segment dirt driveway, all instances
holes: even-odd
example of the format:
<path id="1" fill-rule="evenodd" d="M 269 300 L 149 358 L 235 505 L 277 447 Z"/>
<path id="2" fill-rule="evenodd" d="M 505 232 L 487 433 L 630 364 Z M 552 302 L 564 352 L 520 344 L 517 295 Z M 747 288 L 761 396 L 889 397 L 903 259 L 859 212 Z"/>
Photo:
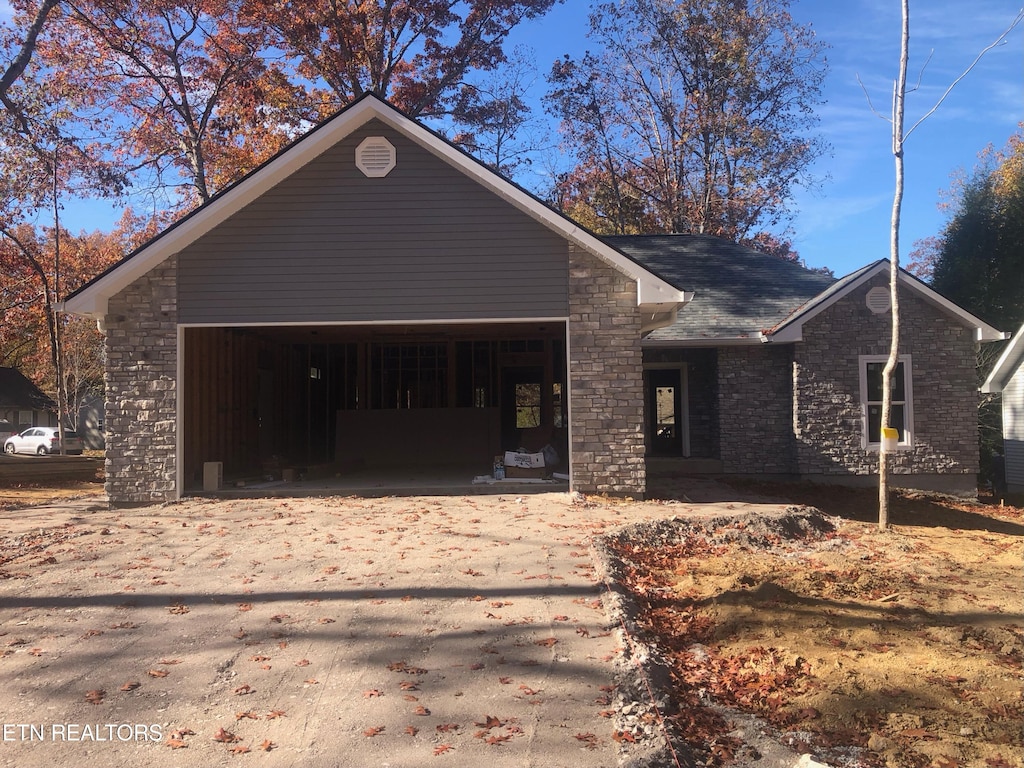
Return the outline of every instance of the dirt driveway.
<path id="1" fill-rule="evenodd" d="M 507 766 L 614 766 L 629 743 L 616 738 L 614 712 L 622 706 L 613 687 L 621 635 L 608 625 L 589 540 L 609 527 L 679 514 L 778 510 L 770 504 L 574 503 L 566 493 L 499 497 L 194 501 L 115 513 L 92 499 L 4 512 L 0 569 L 0 702 L 4 702 L 0 764 L 19 766 L 207 766 L 243 760 L 265 766 L 406 766 L 432 764 Z"/>

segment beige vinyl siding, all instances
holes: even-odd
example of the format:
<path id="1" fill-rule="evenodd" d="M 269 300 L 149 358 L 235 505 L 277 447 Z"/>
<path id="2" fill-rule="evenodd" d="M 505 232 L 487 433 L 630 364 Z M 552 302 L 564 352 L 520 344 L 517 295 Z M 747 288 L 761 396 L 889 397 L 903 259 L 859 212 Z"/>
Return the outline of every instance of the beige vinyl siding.
<path id="1" fill-rule="evenodd" d="M 384 124 L 371 121 L 178 254 L 179 322 L 184 323 L 355 322 L 490 318 L 562 317 L 568 313 L 568 246 L 565 240 Z M 355 148 L 364 137 L 383 134 L 397 149 L 397 167 L 385 178 L 366 178 L 355 166 Z"/>

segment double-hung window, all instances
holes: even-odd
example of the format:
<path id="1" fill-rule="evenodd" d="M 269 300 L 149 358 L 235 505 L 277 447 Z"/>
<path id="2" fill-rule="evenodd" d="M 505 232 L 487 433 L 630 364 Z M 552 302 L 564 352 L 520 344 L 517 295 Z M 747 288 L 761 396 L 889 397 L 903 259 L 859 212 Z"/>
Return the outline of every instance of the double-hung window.
<path id="1" fill-rule="evenodd" d="M 881 441 L 881 424 L 883 390 L 882 375 L 887 360 L 887 356 L 859 356 L 860 378 L 860 394 L 863 417 L 863 444 L 865 448 L 877 449 Z M 898 447 L 911 447 L 913 443 L 912 375 L 910 355 L 901 355 L 891 378 L 892 406 L 889 426 L 896 428 L 899 434 Z"/>

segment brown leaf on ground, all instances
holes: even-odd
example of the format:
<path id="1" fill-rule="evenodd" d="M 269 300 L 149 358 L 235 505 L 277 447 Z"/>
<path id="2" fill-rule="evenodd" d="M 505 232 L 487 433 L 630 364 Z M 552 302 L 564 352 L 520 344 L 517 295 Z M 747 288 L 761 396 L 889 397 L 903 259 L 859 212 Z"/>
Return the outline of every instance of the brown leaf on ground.
<path id="1" fill-rule="evenodd" d="M 493 735 L 485 738 L 485 743 L 493 746 L 511 740 L 512 736 L 510 735 Z"/>
<path id="2" fill-rule="evenodd" d="M 627 731 L 619 731 L 613 731 L 612 737 L 615 742 L 620 743 L 626 742 L 635 743 L 636 739 L 634 735 Z"/>
<path id="3" fill-rule="evenodd" d="M 236 687 L 233 692 L 236 695 L 247 695 L 253 693 L 255 689 L 254 689 L 248 684 L 243 684 L 243 685 Z"/>
<path id="4" fill-rule="evenodd" d="M 419 690 L 418 681 L 401 681 L 399 684 L 400 690 L 407 691 L 414 691 Z"/>
<path id="5" fill-rule="evenodd" d="M 362 694 L 363 698 L 374 698 L 382 696 L 382 692 L 378 689 L 369 689 L 363 691 Z"/>
<path id="6" fill-rule="evenodd" d="M 233 733 L 221 727 L 217 731 L 213 737 L 213 740 L 222 743 L 234 743 L 240 741 L 240 738 Z"/>
<path id="7" fill-rule="evenodd" d="M 280 717 L 284 717 L 287 716 L 285 712 L 281 710 L 273 710 L 265 716 L 265 719 L 270 720 L 276 719 Z"/>
<path id="8" fill-rule="evenodd" d="M 228 749 L 233 754 L 245 754 L 251 752 L 250 748 L 243 745 L 238 745 Z"/>
<path id="9" fill-rule="evenodd" d="M 312 663 L 307 659 L 303 658 L 295 662 L 295 666 L 300 667 L 305 667 L 310 665 Z"/>
<path id="10" fill-rule="evenodd" d="M 263 662 L 267 661 L 271 659 L 271 657 L 262 654 L 258 654 L 250 657 L 250 661 L 257 662 Z"/>
<path id="11" fill-rule="evenodd" d="M 154 678 L 164 678 L 170 675 L 170 672 L 166 670 L 155 669 L 146 670 L 148 675 Z"/>
<path id="12" fill-rule="evenodd" d="M 84 695 L 85 700 L 92 704 L 96 705 L 101 704 L 106 693 L 103 689 L 94 689 L 86 692 L 85 697 Z"/>
<path id="13" fill-rule="evenodd" d="M 556 644 L 557 644 L 558 640 L 554 637 L 550 637 L 545 639 L 534 641 L 535 645 L 546 647 L 551 647 Z"/>
<path id="14" fill-rule="evenodd" d="M 404 729 L 405 734 L 412 736 L 416 736 L 419 731 L 419 729 L 414 726 L 410 725 Z"/>
<path id="15" fill-rule="evenodd" d="M 176 615 L 181 615 L 189 613 L 190 609 L 186 606 L 182 604 L 175 604 L 168 608 L 169 613 Z"/>
<path id="16" fill-rule="evenodd" d="M 598 737 L 593 733 L 588 732 L 584 733 L 575 733 L 574 738 L 584 743 L 588 749 L 596 749 L 599 743 Z"/>
<path id="17" fill-rule="evenodd" d="M 430 716 L 430 710 L 425 707 L 421 705 L 415 708 L 413 712 L 415 715 L 422 716 Z"/>
<path id="18" fill-rule="evenodd" d="M 252 711 L 245 711 L 236 713 L 236 721 L 246 719 L 258 720 L 260 719 L 259 715 Z"/>
<path id="19" fill-rule="evenodd" d="M 374 737 L 384 732 L 385 728 L 384 726 L 373 726 L 363 731 L 363 735 L 367 737 Z"/>
<path id="20" fill-rule="evenodd" d="M 496 717 L 489 715 L 488 714 L 483 722 L 474 722 L 474 725 L 486 729 L 503 727 L 504 723 Z"/>
<path id="21" fill-rule="evenodd" d="M 253 609 L 253 603 L 241 603 L 237 605 L 240 612 L 247 612 Z"/>
<path id="22" fill-rule="evenodd" d="M 276 743 L 268 739 L 262 742 L 259 747 L 263 751 L 269 752 L 276 747 Z"/>
<path id="23" fill-rule="evenodd" d="M 178 739 L 184 738 L 186 736 L 195 735 L 195 732 L 189 728 L 185 727 L 171 731 L 169 735 L 171 738 Z"/>
<path id="24" fill-rule="evenodd" d="M 243 639 L 248 636 L 242 627 L 236 632 L 232 636 L 237 639 Z"/>
<path id="25" fill-rule="evenodd" d="M 436 756 L 443 754 L 455 748 L 449 744 L 442 744 L 434 748 L 433 754 Z"/>
<path id="26" fill-rule="evenodd" d="M 119 690 L 123 692 L 129 692 L 141 687 L 141 683 L 137 681 L 131 681 L 127 682 L 120 686 Z"/>
<path id="27" fill-rule="evenodd" d="M 457 723 L 444 723 L 436 726 L 437 732 L 449 732 L 453 731 L 458 730 L 459 726 Z"/>
<path id="28" fill-rule="evenodd" d="M 180 739 L 174 738 L 170 738 L 165 742 L 165 746 L 175 749 L 187 748 L 188 744 L 184 741 Z"/>

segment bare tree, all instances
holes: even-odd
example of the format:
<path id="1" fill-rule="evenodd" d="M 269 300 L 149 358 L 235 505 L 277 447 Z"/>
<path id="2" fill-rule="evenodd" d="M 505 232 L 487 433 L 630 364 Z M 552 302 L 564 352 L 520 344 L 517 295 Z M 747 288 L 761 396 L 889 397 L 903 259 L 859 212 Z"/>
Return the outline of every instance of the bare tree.
<path id="1" fill-rule="evenodd" d="M 882 436 L 879 454 L 879 509 L 878 528 L 885 531 L 889 526 L 888 453 L 885 436 L 891 421 L 892 399 L 892 378 L 898 366 L 900 317 L 898 298 L 900 221 L 904 187 L 904 143 L 913 131 L 935 112 L 952 90 L 976 65 L 986 53 L 1003 42 L 1007 36 L 1024 18 L 1024 9 L 1019 11 L 1009 27 L 991 44 L 982 50 L 966 70 L 951 83 L 932 108 L 925 113 L 910 129 L 904 132 L 905 101 L 907 92 L 907 72 L 909 60 L 909 0 L 901 0 L 902 14 L 901 45 L 899 72 L 893 95 L 892 120 L 893 153 L 895 161 L 895 190 L 891 221 L 890 256 L 891 338 L 889 354 L 882 375 L 882 412 L 881 416 Z"/>

